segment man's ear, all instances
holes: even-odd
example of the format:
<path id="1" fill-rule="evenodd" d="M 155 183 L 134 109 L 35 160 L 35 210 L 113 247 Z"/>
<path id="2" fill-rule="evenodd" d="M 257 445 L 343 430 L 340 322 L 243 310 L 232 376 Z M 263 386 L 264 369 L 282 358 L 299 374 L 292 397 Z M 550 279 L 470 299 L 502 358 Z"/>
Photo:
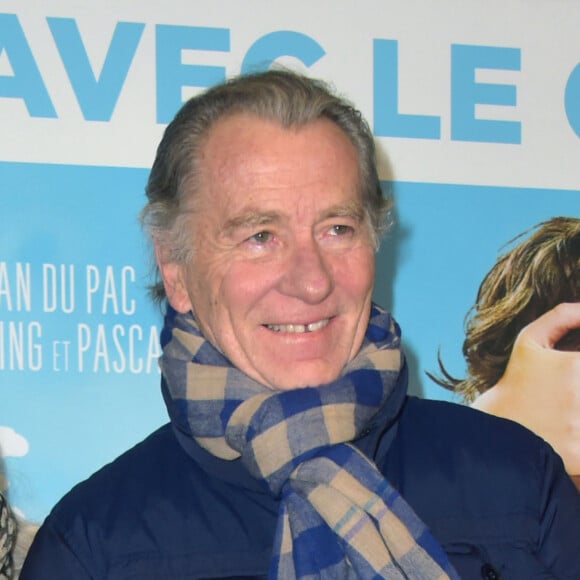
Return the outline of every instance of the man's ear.
<path id="1" fill-rule="evenodd" d="M 159 271 L 161 275 L 167 299 L 173 308 L 180 313 L 189 312 L 192 308 L 185 282 L 185 275 L 183 265 L 168 258 L 167 251 L 161 244 L 155 241 L 154 246 L 156 259 Z"/>

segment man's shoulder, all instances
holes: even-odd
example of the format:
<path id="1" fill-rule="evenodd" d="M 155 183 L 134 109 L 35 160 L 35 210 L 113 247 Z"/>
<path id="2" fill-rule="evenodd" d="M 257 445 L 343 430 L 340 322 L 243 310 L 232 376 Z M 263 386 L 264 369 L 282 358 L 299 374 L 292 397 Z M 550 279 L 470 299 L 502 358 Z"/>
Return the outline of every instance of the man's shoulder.
<path id="1" fill-rule="evenodd" d="M 401 418 L 402 428 L 413 429 L 418 436 L 424 435 L 429 437 L 436 435 L 432 442 L 443 444 L 448 439 L 452 439 L 457 445 L 477 445 L 484 444 L 488 447 L 513 447 L 522 446 L 528 449 L 536 448 L 544 445 L 544 441 L 525 427 L 511 420 L 500 418 L 459 403 L 440 400 L 423 399 L 418 397 L 408 396 Z"/>
<path id="2" fill-rule="evenodd" d="M 457 403 L 409 397 L 400 418 L 396 440 L 390 452 L 391 465 L 406 465 L 404 472 L 410 477 L 421 472 L 427 479 L 432 478 L 436 488 L 452 490 L 458 486 L 474 490 L 487 487 L 491 477 L 498 486 L 522 490 L 526 488 L 537 499 L 547 474 L 548 465 L 560 469 L 560 461 L 548 444 L 526 428 L 512 421 L 496 417 Z M 398 476 L 404 477 L 402 471 L 398 469 Z"/>
<path id="3" fill-rule="evenodd" d="M 126 478 L 127 472 L 136 473 L 143 469 L 151 470 L 160 461 L 164 463 L 171 461 L 176 453 L 181 453 L 170 424 L 168 423 L 155 430 L 133 446 L 122 453 L 116 458 L 98 470 L 83 483 L 87 483 L 95 480 L 100 484 L 104 483 L 112 478 L 119 477 Z"/>
<path id="4" fill-rule="evenodd" d="M 117 511 L 129 502 L 137 502 L 145 489 L 151 490 L 163 475 L 170 471 L 178 456 L 183 455 L 169 425 L 164 425 L 138 443 L 98 470 L 85 480 L 77 484 L 57 503 L 51 515 L 58 520 L 69 520 L 76 517 L 94 517 L 98 514 L 101 518 L 108 511 Z"/>
<path id="5" fill-rule="evenodd" d="M 174 569 L 187 570 L 191 577 L 206 577 L 198 570 L 214 570 L 219 566 L 244 569 L 264 568 L 271 550 L 271 540 L 276 522 L 277 507 L 269 496 L 263 493 L 260 497 L 211 473 L 185 450 L 170 426 L 164 426 L 72 489 L 55 507 L 39 531 L 37 553 L 67 547 L 73 558 L 88 569 L 98 566 L 136 570 L 133 577 L 148 577 L 150 573 L 159 577 L 173 577 Z M 232 557 L 223 561 L 224 553 Z"/>
<path id="6" fill-rule="evenodd" d="M 157 430 L 86 479 L 75 486 L 56 504 L 38 534 L 47 542 L 54 542 L 51 538 L 58 537 L 74 552 L 80 561 L 92 562 L 95 553 L 103 553 L 112 563 L 117 557 L 121 562 L 138 554 L 153 557 L 161 551 L 177 546 L 183 537 L 194 537 L 202 531 L 198 521 L 207 511 L 206 475 L 198 464 L 190 459 L 178 441 L 170 425 L 165 425 Z"/>
<path id="7" fill-rule="evenodd" d="M 173 531 L 166 534 L 160 529 L 170 520 L 176 535 L 180 529 L 199 532 L 213 513 L 217 514 L 225 496 L 232 502 L 224 502 L 224 517 L 228 517 L 230 512 L 245 513 L 259 505 L 269 518 L 275 510 L 274 500 L 259 486 L 259 493 L 245 488 L 239 481 L 222 477 L 229 466 L 236 473 L 242 470 L 238 462 L 227 462 L 212 458 L 220 464 L 221 470 L 210 469 L 208 464 L 191 455 L 182 445 L 171 425 L 167 424 L 156 431 L 82 482 L 78 484 L 60 500 L 49 516 L 51 524 L 76 536 L 84 526 L 89 526 L 98 534 L 107 533 L 107 541 L 123 537 L 123 528 L 132 529 L 137 525 L 142 529 L 155 528 L 165 538 L 173 535 Z"/>

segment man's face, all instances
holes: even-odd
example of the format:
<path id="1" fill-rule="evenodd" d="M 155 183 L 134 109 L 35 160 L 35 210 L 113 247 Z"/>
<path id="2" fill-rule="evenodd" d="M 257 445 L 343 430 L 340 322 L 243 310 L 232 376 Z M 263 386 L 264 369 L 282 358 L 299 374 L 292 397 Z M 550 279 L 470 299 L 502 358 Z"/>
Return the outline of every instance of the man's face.
<path id="1" fill-rule="evenodd" d="M 203 333 L 241 371 L 268 387 L 281 390 L 326 383 L 338 377 L 344 366 L 359 350 L 368 322 L 374 274 L 374 252 L 358 191 L 358 167 L 355 149 L 343 132 L 329 120 L 318 120 L 298 129 L 287 129 L 276 123 L 248 114 L 239 113 L 220 120 L 212 128 L 204 145 L 200 162 L 201 178 L 189 224 L 193 246 L 193 256 L 189 264 L 174 267 L 177 280 L 166 284 L 170 301 L 179 312 L 192 309 Z"/>

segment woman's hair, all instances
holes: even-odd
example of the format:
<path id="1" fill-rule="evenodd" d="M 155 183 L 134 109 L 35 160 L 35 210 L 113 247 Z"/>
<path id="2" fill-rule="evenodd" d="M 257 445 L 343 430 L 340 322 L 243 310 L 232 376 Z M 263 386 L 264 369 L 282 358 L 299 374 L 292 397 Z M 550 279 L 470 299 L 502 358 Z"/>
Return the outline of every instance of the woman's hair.
<path id="1" fill-rule="evenodd" d="M 260 118 L 276 121 L 285 127 L 299 127 L 320 119 L 329 119 L 344 132 L 356 149 L 358 159 L 360 192 L 367 222 L 376 246 L 380 235 L 390 218 L 390 197 L 383 197 L 376 167 L 374 139 L 370 128 L 360 113 L 346 100 L 334 94 L 326 84 L 297 73 L 278 69 L 237 77 L 211 88 L 186 102 L 166 129 L 158 149 L 146 188 L 148 201 L 141 213 L 141 219 L 151 237 L 160 243 L 172 261 L 184 263 L 191 257 L 191 235 L 186 226 L 187 214 L 183 211 L 188 197 L 195 196 L 198 190 L 201 156 L 207 135 L 216 121 L 229 115 L 248 112 Z M 164 289 L 158 278 L 152 292 L 154 299 L 164 299 Z"/>
<path id="2" fill-rule="evenodd" d="M 439 364 L 442 377 L 427 373 L 434 381 L 448 389 L 458 392 L 469 402 L 495 385 L 504 373 L 516 338 L 524 327 L 561 302 L 580 302 L 580 218 L 556 217 L 538 224 L 511 241 L 507 245 L 518 243 L 501 255 L 482 281 L 478 291 L 476 301 L 466 316 L 465 335 L 462 351 L 467 364 L 467 378 L 457 379 L 448 374 L 440 358 Z"/>
<path id="3" fill-rule="evenodd" d="M 4 494 L 0 491 L 0 580 L 16 580 L 19 576 L 27 554 L 34 538 L 39 527 L 37 524 L 25 520 L 16 516 Z M 0 468 L 0 476 L 3 474 Z"/>
<path id="4" fill-rule="evenodd" d="M 16 520 L 5 497 L 0 492 L 0 580 L 12 580 L 14 573 L 13 553 L 16 542 L 17 530 Z"/>
<path id="5" fill-rule="evenodd" d="M 39 528 L 38 524 L 18 518 L 17 519 L 17 532 L 16 543 L 13 549 L 13 556 L 14 576 L 15 580 L 18 578 L 31 545 Z"/>

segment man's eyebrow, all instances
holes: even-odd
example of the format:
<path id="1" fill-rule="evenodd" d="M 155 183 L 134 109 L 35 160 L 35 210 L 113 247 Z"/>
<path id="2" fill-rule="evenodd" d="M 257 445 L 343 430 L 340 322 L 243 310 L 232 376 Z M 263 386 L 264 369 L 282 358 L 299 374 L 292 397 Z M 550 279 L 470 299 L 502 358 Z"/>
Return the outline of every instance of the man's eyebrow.
<path id="1" fill-rule="evenodd" d="M 276 212 L 262 211 L 258 209 L 249 209 L 228 219 L 224 224 L 223 235 L 230 235 L 235 231 L 241 229 L 251 229 L 265 225 L 280 223 L 283 219 L 280 213 Z M 359 222 L 363 222 L 365 214 L 364 209 L 361 203 L 357 201 L 345 204 L 336 204 L 325 209 L 321 214 L 318 220 L 322 221 L 328 219 L 344 217 L 353 219 Z"/>
<path id="2" fill-rule="evenodd" d="M 359 201 L 346 204 L 338 204 L 330 207 L 325 210 L 322 215 L 322 219 L 326 219 L 338 217 L 344 217 L 351 218 L 359 222 L 364 220 L 365 212 L 362 204 Z"/>
<path id="3" fill-rule="evenodd" d="M 225 234 L 229 234 L 236 230 L 243 228 L 252 228 L 281 221 L 281 216 L 276 212 L 266 212 L 258 210 L 248 210 L 229 219 L 225 222 L 223 231 Z"/>

